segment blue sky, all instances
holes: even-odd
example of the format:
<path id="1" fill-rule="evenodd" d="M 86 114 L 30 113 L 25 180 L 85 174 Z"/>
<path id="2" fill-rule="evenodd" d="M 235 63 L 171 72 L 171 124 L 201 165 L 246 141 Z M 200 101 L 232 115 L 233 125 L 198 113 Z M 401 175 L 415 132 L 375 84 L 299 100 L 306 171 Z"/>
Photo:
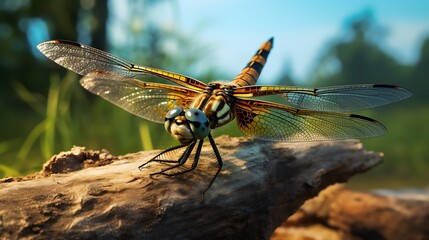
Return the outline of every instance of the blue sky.
<path id="1" fill-rule="evenodd" d="M 419 48 L 423 38 L 429 35 L 429 1 L 401 1 L 397 0 L 351 1 L 332 0 L 320 1 L 270 1 L 218 0 L 214 1 L 186 0 L 180 0 L 173 3 L 168 3 L 160 6 L 154 17 L 161 19 L 166 25 L 170 24 L 185 34 L 209 46 L 208 52 L 211 59 L 205 60 L 214 67 L 222 68 L 227 74 L 226 79 L 233 77 L 238 73 L 262 42 L 274 35 L 276 43 L 261 77 L 262 82 L 266 84 L 281 73 L 284 68 L 290 68 L 294 76 L 301 80 L 305 80 L 312 66 L 313 62 L 327 42 L 340 34 L 344 28 L 345 22 L 352 16 L 365 11 L 371 11 L 377 23 L 388 29 L 384 48 L 392 54 L 403 63 L 412 63 L 416 61 Z"/>

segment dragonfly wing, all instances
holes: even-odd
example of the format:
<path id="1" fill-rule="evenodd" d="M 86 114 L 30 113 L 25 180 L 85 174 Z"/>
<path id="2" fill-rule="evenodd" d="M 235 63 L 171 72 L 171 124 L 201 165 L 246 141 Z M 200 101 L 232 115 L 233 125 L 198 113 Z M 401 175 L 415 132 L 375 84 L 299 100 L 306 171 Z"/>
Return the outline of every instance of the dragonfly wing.
<path id="1" fill-rule="evenodd" d="M 249 97 L 269 95 L 280 95 L 284 97 L 289 105 L 299 108 L 319 111 L 334 112 L 349 112 L 362 110 L 376 107 L 400 101 L 412 95 L 407 89 L 392 85 L 370 84 L 363 84 L 361 85 L 350 85 L 316 88 L 310 88 L 283 86 L 250 86 L 235 88 L 233 95 L 236 97 Z"/>
<path id="2" fill-rule="evenodd" d="M 198 93 L 195 91 L 177 86 L 173 86 L 164 84 L 153 83 L 149 83 L 134 79 L 128 78 L 110 73 L 98 72 L 92 72 L 83 77 L 80 82 L 83 87 L 94 94 L 98 95 L 118 106 L 135 115 L 154 122 L 163 123 L 167 112 L 171 109 L 177 106 L 181 106 L 186 109 L 193 99 Z"/>
<path id="3" fill-rule="evenodd" d="M 302 92 L 301 91 L 284 93 L 283 95 L 294 107 L 323 111 L 344 112 L 349 112 L 373 108 L 403 100 L 412 94 L 406 89 L 391 85 L 386 85 L 368 84 L 366 85 L 350 85 L 331 87 L 327 87 L 315 89 L 310 89 L 310 91 Z"/>
<path id="4" fill-rule="evenodd" d="M 207 85 L 195 79 L 178 74 L 162 70 L 137 65 L 103 51 L 84 45 L 70 41 L 62 40 L 53 40 L 41 43 L 37 47 L 44 55 L 58 64 L 83 76 L 94 71 L 108 71 L 129 78 L 137 78 L 146 75 L 152 75 L 160 77 L 173 82 L 177 84 L 197 90 L 203 90 Z"/>
<path id="5" fill-rule="evenodd" d="M 236 113 L 238 126 L 243 133 L 249 136 L 261 139 L 273 141 L 308 141 L 335 140 L 355 138 L 364 138 L 382 135 L 386 132 L 386 128 L 380 123 L 375 120 L 365 117 L 353 114 L 323 112 L 323 111 L 302 110 L 277 104 L 262 101 L 239 99 L 236 103 Z"/>

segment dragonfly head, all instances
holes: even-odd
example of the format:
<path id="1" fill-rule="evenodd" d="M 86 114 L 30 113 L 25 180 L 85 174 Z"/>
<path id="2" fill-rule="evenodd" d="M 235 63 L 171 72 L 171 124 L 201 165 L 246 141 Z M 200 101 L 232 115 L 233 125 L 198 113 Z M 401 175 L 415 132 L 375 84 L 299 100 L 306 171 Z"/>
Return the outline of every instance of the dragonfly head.
<path id="1" fill-rule="evenodd" d="M 185 111 L 180 107 L 175 107 L 167 112 L 165 119 L 164 126 L 167 131 L 183 144 L 187 144 L 191 142 L 195 139 L 203 139 L 208 136 L 210 131 L 208 118 L 206 116 L 201 110 L 195 108 L 191 108 Z"/>

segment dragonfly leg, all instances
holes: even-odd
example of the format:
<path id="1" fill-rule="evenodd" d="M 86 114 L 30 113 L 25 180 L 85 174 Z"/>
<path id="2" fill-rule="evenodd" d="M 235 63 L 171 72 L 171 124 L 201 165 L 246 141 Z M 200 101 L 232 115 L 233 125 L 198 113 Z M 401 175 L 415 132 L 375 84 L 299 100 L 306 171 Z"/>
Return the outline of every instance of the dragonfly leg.
<path id="1" fill-rule="evenodd" d="M 180 157 L 178 160 L 158 159 L 158 158 L 163 155 L 167 153 L 178 149 L 183 147 L 187 147 L 187 145 L 180 145 L 172 147 L 171 147 L 163 151 L 148 161 L 138 167 L 141 171 L 143 167 L 152 162 L 169 163 L 177 163 L 180 161 Z M 182 155 L 181 158 L 183 155 L 182 153 Z"/>
<path id="2" fill-rule="evenodd" d="M 183 171 L 176 172 L 171 174 L 165 174 L 163 175 L 173 176 L 185 173 L 194 170 L 197 166 L 201 152 L 202 147 L 204 140 L 200 140 L 198 145 L 197 148 L 193 162 L 191 168 L 187 169 Z M 160 172 L 168 171 L 169 170 L 180 166 L 184 164 L 179 164 L 175 166 L 173 166 L 171 167 Z"/>
<path id="3" fill-rule="evenodd" d="M 155 173 L 150 174 L 151 176 L 154 175 L 160 174 L 170 176 L 178 175 L 176 174 L 170 174 L 164 173 L 167 171 L 181 166 L 186 162 L 193 150 L 195 146 L 196 142 L 196 140 L 189 145 L 185 151 L 178 160 L 178 164 L 174 165 L 163 170 Z M 180 174 L 179 172 L 178 174 Z"/>
<path id="4" fill-rule="evenodd" d="M 219 166 L 217 171 L 214 176 L 210 182 L 208 186 L 202 193 L 202 202 L 204 202 L 204 195 L 209 189 L 212 185 L 222 169 L 223 165 L 223 162 L 220 154 L 218 150 L 215 142 L 211 134 L 212 133 L 209 133 L 208 138 L 213 149 Z"/>

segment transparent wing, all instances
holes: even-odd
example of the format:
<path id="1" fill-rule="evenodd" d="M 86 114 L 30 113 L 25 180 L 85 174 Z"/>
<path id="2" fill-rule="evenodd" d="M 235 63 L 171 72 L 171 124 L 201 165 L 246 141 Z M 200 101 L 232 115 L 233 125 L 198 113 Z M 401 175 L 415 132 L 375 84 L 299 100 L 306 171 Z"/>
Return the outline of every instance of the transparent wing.
<path id="1" fill-rule="evenodd" d="M 178 74 L 162 70 L 141 66 L 139 66 L 100 50 L 84 45 L 70 41 L 62 40 L 53 40 L 41 43 L 37 47 L 44 55 L 58 64 L 83 76 L 94 71 L 108 71 L 129 78 L 137 78 L 146 75 L 153 75 L 163 78 L 180 85 L 196 90 L 203 90 L 207 85 L 195 79 Z"/>
<path id="2" fill-rule="evenodd" d="M 110 73 L 102 72 L 90 72 L 80 80 L 81 85 L 86 89 L 91 92 L 102 97 L 107 100 L 131 113 L 143 118 L 154 122 L 163 123 L 166 113 L 171 109 L 177 106 L 181 106 L 186 109 L 198 92 L 178 86 L 174 86 L 163 84 L 149 83 L 134 79 L 128 78 Z"/>
<path id="3" fill-rule="evenodd" d="M 278 94 L 284 97 L 289 105 L 299 108 L 319 111 L 334 112 L 349 112 L 372 108 L 388 104 L 402 100 L 412 95 L 407 89 L 392 85 L 368 84 L 362 85 L 349 85 L 329 87 L 315 88 L 290 87 L 286 86 L 253 86 L 236 88 L 233 95 L 237 97 L 248 97 L 270 95 Z"/>
<path id="4" fill-rule="evenodd" d="M 382 135 L 386 132 L 385 126 L 375 120 L 365 117 L 353 114 L 321 112 L 323 111 L 301 110 L 290 107 L 262 101 L 240 99 L 236 103 L 236 113 L 238 126 L 243 133 L 249 136 L 261 139 L 273 141 L 308 141 L 335 140 L 355 138 L 364 138 Z"/>

